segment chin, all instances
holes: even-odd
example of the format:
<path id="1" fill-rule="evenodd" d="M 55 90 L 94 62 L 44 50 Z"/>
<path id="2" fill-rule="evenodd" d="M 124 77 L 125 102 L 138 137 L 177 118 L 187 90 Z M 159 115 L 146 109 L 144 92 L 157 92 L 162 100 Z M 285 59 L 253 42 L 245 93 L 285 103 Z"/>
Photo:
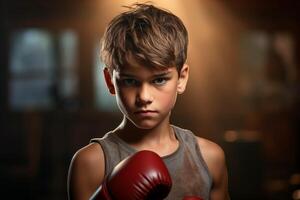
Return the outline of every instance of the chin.
<path id="1" fill-rule="evenodd" d="M 148 130 L 152 129 L 158 125 L 159 124 L 155 122 L 151 120 L 152 121 L 148 120 L 149 121 L 145 120 L 143 121 L 137 121 L 139 122 L 135 121 L 132 121 L 132 122 L 137 128 L 142 129 Z"/>

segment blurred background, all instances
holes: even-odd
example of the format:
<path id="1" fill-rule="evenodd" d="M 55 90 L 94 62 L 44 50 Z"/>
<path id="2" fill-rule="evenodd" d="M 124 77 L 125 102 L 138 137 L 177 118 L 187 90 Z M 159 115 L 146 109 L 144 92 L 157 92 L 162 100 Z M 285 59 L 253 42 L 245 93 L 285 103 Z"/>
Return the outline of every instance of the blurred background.
<path id="1" fill-rule="evenodd" d="M 188 60 L 191 70 L 187 91 L 179 97 L 176 107 L 173 112 L 172 123 L 190 129 L 199 136 L 212 140 L 222 146 L 226 155 L 229 174 L 229 191 L 232 199 L 300 199 L 300 92 L 300 2 L 289 0 L 234 0 L 228 1 L 206 0 L 153 0 L 153 4 L 171 11 L 183 20 L 189 32 L 190 39 Z M 99 41 L 108 22 L 118 13 L 127 9 L 121 6 L 131 4 L 138 1 L 122 0 L 115 1 L 101 0 L 54 0 L 50 1 L 28 0 L 24 1 L 12 0 L 1 0 L 0 51 L 0 134 L 0 161 L 1 199 L 66 199 L 66 182 L 68 167 L 75 151 L 87 144 L 92 137 L 100 137 L 120 123 L 121 117 L 114 100 L 107 92 L 102 77 L 102 69 L 103 65 L 99 59 Z"/>

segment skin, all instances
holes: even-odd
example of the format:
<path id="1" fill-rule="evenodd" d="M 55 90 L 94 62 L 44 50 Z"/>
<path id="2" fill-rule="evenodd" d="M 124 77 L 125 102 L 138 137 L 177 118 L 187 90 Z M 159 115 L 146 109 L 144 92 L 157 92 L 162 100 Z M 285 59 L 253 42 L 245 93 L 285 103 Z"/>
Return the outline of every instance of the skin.
<path id="1" fill-rule="evenodd" d="M 155 152 L 161 156 L 165 156 L 171 154 L 178 148 L 179 144 L 170 125 L 170 113 L 176 102 L 177 94 L 183 93 L 186 87 L 189 71 L 188 65 L 184 65 L 179 74 L 174 66 L 162 70 L 152 69 L 141 66 L 132 59 L 131 63 L 119 71 L 114 70 L 111 74 L 107 68 L 104 69 L 104 74 L 108 89 L 112 95 L 115 95 L 119 107 L 124 116 L 120 125 L 114 130 L 119 137 L 134 148 L 138 150 L 150 150 Z M 89 198 L 101 184 L 103 180 L 105 168 L 103 151 L 100 145 L 92 143 L 77 151 L 73 158 L 69 168 L 68 185 L 68 189 L 69 199 L 76 200 L 85 200 Z M 223 150 L 216 144 L 203 138 L 197 137 L 198 144 L 201 146 L 201 152 L 213 178 L 213 185 L 210 199 L 215 200 L 220 200 L 229 199 L 227 188 L 227 171 L 225 163 L 225 158 Z M 146 110 L 148 112 L 141 112 Z"/>

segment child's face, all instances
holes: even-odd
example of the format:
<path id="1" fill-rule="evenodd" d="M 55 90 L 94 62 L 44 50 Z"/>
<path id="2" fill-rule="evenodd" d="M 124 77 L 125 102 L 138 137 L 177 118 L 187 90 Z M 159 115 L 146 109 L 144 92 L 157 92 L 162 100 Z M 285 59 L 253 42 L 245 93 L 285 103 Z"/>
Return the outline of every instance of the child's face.
<path id="1" fill-rule="evenodd" d="M 181 93 L 184 91 L 188 75 L 188 69 L 187 65 L 184 66 L 181 72 L 183 72 L 183 76 L 179 76 L 175 67 L 163 69 L 152 69 L 141 66 L 133 61 L 131 64 L 118 71 L 113 70 L 112 79 L 106 69 L 106 80 L 111 92 L 116 95 L 117 103 L 122 113 L 136 126 L 143 129 L 150 129 L 161 123 L 163 121 L 169 122 L 169 115 L 171 110 L 174 106 L 176 101 L 177 93 Z"/>

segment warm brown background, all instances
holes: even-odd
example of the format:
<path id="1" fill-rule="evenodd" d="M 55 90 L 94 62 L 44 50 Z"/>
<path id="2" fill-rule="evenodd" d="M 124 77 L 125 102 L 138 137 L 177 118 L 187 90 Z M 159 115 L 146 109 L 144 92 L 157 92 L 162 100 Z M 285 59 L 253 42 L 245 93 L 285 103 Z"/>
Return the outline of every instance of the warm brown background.
<path id="1" fill-rule="evenodd" d="M 300 95 L 300 2 L 295 0 L 242 0 L 221 1 L 213 0 L 159 0 L 153 2 L 159 6 L 169 9 L 181 18 L 187 26 L 190 36 L 188 63 L 192 67 L 187 92 L 178 98 L 178 102 L 173 114 L 173 123 L 192 130 L 198 135 L 212 140 L 221 145 L 226 153 L 229 171 L 230 192 L 232 199 L 291 199 L 294 191 L 300 188 L 300 162 L 299 140 L 300 128 Z M 0 73 L 1 139 L 0 167 L 1 173 L 1 192 L 5 197 L 0 199 L 66 199 L 66 179 L 69 162 L 75 151 L 88 143 L 90 138 L 101 136 L 120 122 L 120 114 L 99 111 L 95 109 L 94 101 L 93 64 L 93 52 L 95 43 L 101 36 L 106 25 L 113 16 L 123 10 L 121 6 L 136 2 L 128 0 L 119 1 L 97 0 L 56 0 L 48 1 L 28 0 L 24 1 L 14 0 L 4 0 L 1 6 L 1 28 L 0 35 L 1 53 Z M 79 35 L 78 61 L 79 93 L 77 99 L 80 105 L 77 109 L 70 111 L 60 107 L 47 111 L 38 110 L 15 112 L 10 109 L 8 99 L 9 89 L 9 44 L 11 33 L 15 30 L 32 27 L 42 28 L 55 32 L 69 27 Z M 277 75 L 287 71 L 285 64 L 278 67 L 278 59 L 272 55 L 266 57 L 265 71 L 245 74 L 245 62 L 240 59 L 245 48 L 240 46 L 245 34 L 255 32 L 264 33 L 269 38 L 287 34 L 292 38 L 292 64 L 295 70 L 288 78 L 276 79 Z M 265 85 L 259 85 L 258 89 L 267 88 L 257 95 L 251 89 L 257 80 L 264 80 Z M 280 88 L 279 94 L 272 92 L 274 88 Z M 280 101 L 287 97 L 288 101 Z M 255 56 L 249 56 L 255 61 Z"/>

